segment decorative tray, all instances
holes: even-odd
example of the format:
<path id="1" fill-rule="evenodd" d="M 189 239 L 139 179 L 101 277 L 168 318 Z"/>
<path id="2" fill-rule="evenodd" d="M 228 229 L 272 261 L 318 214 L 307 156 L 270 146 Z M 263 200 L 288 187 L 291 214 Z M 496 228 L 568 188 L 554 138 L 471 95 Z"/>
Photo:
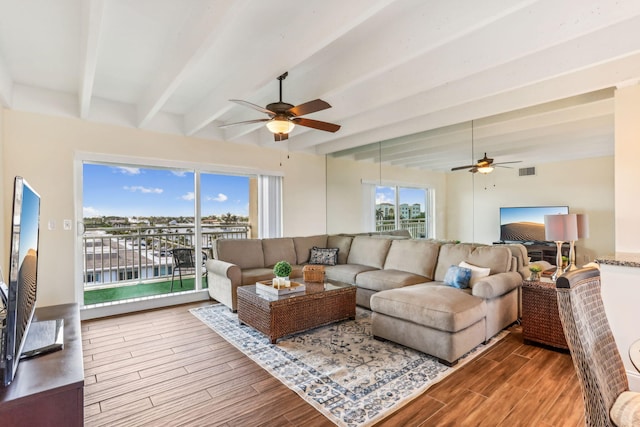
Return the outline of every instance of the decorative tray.
<path id="1" fill-rule="evenodd" d="M 291 281 L 289 287 L 282 286 L 278 288 L 273 287 L 272 280 L 265 280 L 256 282 L 256 291 L 261 293 L 265 293 L 270 295 L 279 296 L 295 293 L 303 292 L 307 289 L 305 285 L 297 282 Z"/>

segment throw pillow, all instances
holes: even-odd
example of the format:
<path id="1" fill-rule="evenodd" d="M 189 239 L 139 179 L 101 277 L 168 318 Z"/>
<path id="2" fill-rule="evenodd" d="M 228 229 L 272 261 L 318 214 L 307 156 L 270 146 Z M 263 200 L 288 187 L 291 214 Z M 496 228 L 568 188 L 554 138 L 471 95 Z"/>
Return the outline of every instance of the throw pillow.
<path id="1" fill-rule="evenodd" d="M 446 285 L 461 289 L 468 288 L 472 273 L 472 270 L 468 268 L 452 265 L 448 269 L 446 273 L 444 278 L 444 282 Z"/>
<path id="2" fill-rule="evenodd" d="M 337 263 L 339 248 L 319 248 L 314 246 L 311 250 L 309 260 L 309 264 L 326 265 L 336 265 Z"/>
<path id="3" fill-rule="evenodd" d="M 490 268 L 486 268 L 473 265 L 463 261 L 459 263 L 459 266 L 471 269 L 471 274 L 470 285 L 472 286 L 483 278 L 489 276 L 490 272 Z"/>

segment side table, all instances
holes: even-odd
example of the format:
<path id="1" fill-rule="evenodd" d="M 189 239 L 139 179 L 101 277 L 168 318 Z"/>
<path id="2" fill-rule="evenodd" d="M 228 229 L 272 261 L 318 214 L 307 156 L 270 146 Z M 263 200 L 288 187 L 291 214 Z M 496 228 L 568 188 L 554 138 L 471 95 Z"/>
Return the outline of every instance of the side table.
<path id="1" fill-rule="evenodd" d="M 543 280 L 534 281 L 528 280 L 523 280 L 522 291 L 522 329 L 525 342 L 534 342 L 544 344 L 553 347 L 566 350 L 568 349 L 562 325 L 559 316 L 555 284 L 556 283 Z"/>

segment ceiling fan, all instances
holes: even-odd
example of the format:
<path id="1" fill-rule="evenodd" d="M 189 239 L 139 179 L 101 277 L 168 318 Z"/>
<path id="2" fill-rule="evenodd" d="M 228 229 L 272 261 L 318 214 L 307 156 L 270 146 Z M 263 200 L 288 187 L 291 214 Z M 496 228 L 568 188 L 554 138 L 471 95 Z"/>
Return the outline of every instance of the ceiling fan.
<path id="1" fill-rule="evenodd" d="M 279 83 L 279 92 L 280 98 L 278 102 L 270 103 L 264 108 L 258 105 L 243 100 L 231 99 L 231 101 L 267 114 L 270 118 L 257 119 L 221 125 L 221 128 L 238 125 L 265 122 L 267 127 L 274 135 L 275 141 L 282 141 L 288 139 L 288 135 L 293 129 L 295 125 L 299 125 L 329 132 L 337 132 L 341 125 L 299 117 L 326 109 L 331 108 L 331 105 L 320 99 L 313 100 L 296 106 L 282 101 L 282 81 L 288 76 L 288 72 L 286 72 L 278 77 Z"/>
<path id="2" fill-rule="evenodd" d="M 494 159 L 488 157 L 485 151 L 484 157 L 478 160 L 476 164 L 470 165 L 461 166 L 452 168 L 451 171 L 454 171 L 468 169 L 470 173 L 475 173 L 479 172 L 483 174 L 487 174 L 491 173 L 496 166 L 498 167 L 511 168 L 507 166 L 502 166 L 506 164 L 520 163 L 522 161 L 514 161 L 506 162 L 494 163 Z M 474 122 L 472 119 L 471 124 L 471 144 L 472 154 L 474 149 Z"/>
<path id="3" fill-rule="evenodd" d="M 461 166 L 452 168 L 451 171 L 454 171 L 467 169 L 473 173 L 479 172 L 485 174 L 491 173 L 495 167 L 499 167 L 510 168 L 507 166 L 502 166 L 506 164 L 521 163 L 521 161 L 515 161 L 494 163 L 494 159 L 488 158 L 486 152 L 483 158 L 479 159 L 476 164 L 472 165 Z"/>

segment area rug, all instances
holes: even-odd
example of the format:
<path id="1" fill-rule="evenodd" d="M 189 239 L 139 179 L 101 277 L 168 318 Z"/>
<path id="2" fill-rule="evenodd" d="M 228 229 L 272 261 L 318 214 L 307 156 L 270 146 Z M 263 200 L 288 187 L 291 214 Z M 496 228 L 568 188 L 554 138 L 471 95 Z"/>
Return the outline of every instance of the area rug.
<path id="1" fill-rule="evenodd" d="M 506 335 L 504 331 L 485 345 L 480 345 L 463 357 L 453 369 L 440 363 L 433 357 L 391 342 L 375 340 L 371 334 L 371 312 L 358 306 L 356 319 L 336 323 L 280 339 L 277 344 L 272 345 L 266 336 L 248 326 L 239 324 L 237 316 L 221 303 L 189 310 L 194 315 L 313 406 L 336 425 L 348 427 L 361 427 L 373 424 L 409 402 L 430 387 L 481 353 Z"/>

